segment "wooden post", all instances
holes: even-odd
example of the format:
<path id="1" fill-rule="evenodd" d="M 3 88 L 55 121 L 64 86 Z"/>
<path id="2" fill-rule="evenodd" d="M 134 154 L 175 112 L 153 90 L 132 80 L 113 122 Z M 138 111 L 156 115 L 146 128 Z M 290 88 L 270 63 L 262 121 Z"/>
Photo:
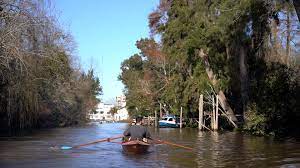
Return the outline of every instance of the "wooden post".
<path id="1" fill-rule="evenodd" d="M 216 95 L 216 111 L 215 109 L 216 113 L 215 119 L 216 117 L 215 126 L 216 126 L 215 129 L 218 130 L 218 101 L 219 103 L 218 99 L 218 95 Z"/>
<path id="2" fill-rule="evenodd" d="M 199 125 L 198 126 L 199 130 L 202 130 L 203 120 L 203 96 L 201 93 L 199 100 Z"/>
<path id="3" fill-rule="evenodd" d="M 180 128 L 182 128 L 182 108 L 181 106 L 180 117 Z"/>
<path id="4" fill-rule="evenodd" d="M 154 116 L 155 121 L 154 124 L 155 122 L 155 127 L 157 127 L 157 111 L 155 109 L 155 118 Z"/>
<path id="5" fill-rule="evenodd" d="M 162 106 L 160 102 L 160 120 L 162 117 Z"/>
<path id="6" fill-rule="evenodd" d="M 148 119 L 147 123 L 149 127 L 151 123 L 150 122 L 150 116 L 148 114 L 147 121 Z"/>
<path id="7" fill-rule="evenodd" d="M 215 101 L 213 96 L 212 102 L 212 106 L 213 106 L 212 110 L 211 119 L 211 129 L 214 130 L 215 128 Z"/>

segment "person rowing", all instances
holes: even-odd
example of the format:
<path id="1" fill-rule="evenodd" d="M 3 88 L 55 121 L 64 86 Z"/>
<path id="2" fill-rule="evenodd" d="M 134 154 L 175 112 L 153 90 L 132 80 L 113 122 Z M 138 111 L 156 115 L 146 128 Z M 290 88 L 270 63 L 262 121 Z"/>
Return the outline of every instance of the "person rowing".
<path id="1" fill-rule="evenodd" d="M 147 139 L 152 139 L 149 131 L 146 127 L 142 125 L 142 117 L 138 117 L 137 116 L 135 125 L 131 125 L 128 129 L 124 131 L 123 135 L 125 136 L 124 140 L 126 141 L 139 140 L 146 142 L 147 142 Z"/>

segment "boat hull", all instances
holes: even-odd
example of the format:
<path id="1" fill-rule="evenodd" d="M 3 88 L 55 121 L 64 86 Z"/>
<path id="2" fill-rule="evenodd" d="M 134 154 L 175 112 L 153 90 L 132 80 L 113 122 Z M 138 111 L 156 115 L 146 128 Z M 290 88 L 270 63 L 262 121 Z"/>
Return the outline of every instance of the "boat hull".
<path id="1" fill-rule="evenodd" d="M 164 122 L 159 122 L 159 127 L 164 128 L 179 128 L 179 124 L 168 123 Z"/>
<path id="2" fill-rule="evenodd" d="M 151 145 L 142 141 L 136 140 L 132 141 L 124 142 L 122 144 L 123 151 L 126 153 L 135 154 L 140 154 L 147 153 L 148 150 L 150 146 Z"/>

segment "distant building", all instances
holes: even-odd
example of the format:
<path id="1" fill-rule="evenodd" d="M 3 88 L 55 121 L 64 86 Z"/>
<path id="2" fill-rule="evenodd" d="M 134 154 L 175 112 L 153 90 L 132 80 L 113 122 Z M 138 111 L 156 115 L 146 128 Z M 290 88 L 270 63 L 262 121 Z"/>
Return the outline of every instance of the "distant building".
<path id="1" fill-rule="evenodd" d="M 100 102 L 97 107 L 96 111 L 89 114 L 89 119 L 96 121 L 100 120 L 111 121 L 113 120 L 113 118 L 111 114 L 110 115 L 110 110 L 115 106 L 111 104 L 107 104 Z"/>
<path id="2" fill-rule="evenodd" d="M 120 95 L 122 96 L 117 96 L 116 99 L 116 104 L 117 102 L 116 106 L 119 107 L 125 107 L 126 105 L 126 96 L 124 95 Z"/>
<path id="3" fill-rule="evenodd" d="M 129 117 L 128 112 L 126 108 L 127 107 L 124 107 L 120 109 L 119 108 L 117 112 L 114 116 L 114 120 L 116 121 L 127 120 Z"/>
<path id="4" fill-rule="evenodd" d="M 124 95 L 120 95 L 122 96 L 117 96 L 116 99 L 116 105 L 118 109 L 117 113 L 115 114 L 114 115 L 114 119 L 115 121 L 126 120 L 130 117 L 129 116 L 128 112 L 126 108 L 126 96 Z"/>

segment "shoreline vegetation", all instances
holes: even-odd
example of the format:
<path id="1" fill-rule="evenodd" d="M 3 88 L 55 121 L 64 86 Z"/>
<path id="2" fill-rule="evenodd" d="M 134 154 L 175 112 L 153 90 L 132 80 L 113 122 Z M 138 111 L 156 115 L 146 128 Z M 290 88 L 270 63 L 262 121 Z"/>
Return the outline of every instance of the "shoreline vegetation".
<path id="1" fill-rule="evenodd" d="M 1 0 L 0 5 L 0 90 L 0 131 L 1 135 L 16 135 L 21 134 L 26 130 L 37 128 L 62 127 L 81 124 L 87 121 L 86 115 L 90 111 L 95 109 L 96 104 L 100 101 L 96 96 L 102 93 L 99 79 L 95 76 L 92 69 L 87 72 L 82 71 L 78 64 L 76 55 L 74 54 L 76 50 L 76 45 L 71 35 L 63 30 L 60 26 L 55 15 L 51 12 L 52 7 L 49 1 L 22 0 L 18 1 L 12 0 Z"/>
<path id="2" fill-rule="evenodd" d="M 216 93 L 220 98 L 220 108 L 235 122 L 239 125 L 239 130 L 256 135 L 270 135 L 279 136 L 300 135 L 298 126 L 300 121 L 299 94 L 300 73 L 299 75 L 300 49 L 299 20 L 292 1 L 281 1 L 227 0 L 217 1 L 195 0 L 160 0 L 159 4 L 155 10 L 149 14 L 149 22 L 150 36 L 137 41 L 136 46 L 140 51 L 122 62 L 119 78 L 125 86 L 125 93 L 127 101 L 127 108 L 131 116 L 153 116 L 155 112 L 179 115 L 181 107 L 185 118 L 198 118 L 198 107 L 200 94 L 204 95 L 204 111 L 209 112 L 213 110 L 209 103 L 209 98 Z M 38 128 L 65 127 L 83 124 L 88 121 L 87 116 L 88 112 L 95 110 L 96 106 L 100 101 L 97 97 L 102 93 L 100 82 L 91 69 L 85 72 L 80 68 L 76 55 L 76 45 L 71 35 L 60 27 L 49 1 L 23 0 L 1 0 L 0 6 L 0 135 L 17 135 L 27 130 Z M 224 118 L 220 117 L 220 130 L 233 129 Z"/>
<path id="3" fill-rule="evenodd" d="M 125 93 L 127 101 L 127 107 L 131 115 L 155 116 L 153 112 L 179 115 L 182 107 L 184 118 L 198 118 L 198 107 L 200 94 L 204 94 L 204 112 L 214 111 L 209 103 L 212 95 L 219 95 L 221 108 L 232 121 L 239 125 L 239 130 L 256 135 L 266 135 L 279 136 L 300 135 L 298 126 L 300 121 L 299 90 L 300 76 L 299 72 L 300 52 L 299 48 L 300 40 L 299 19 L 293 1 L 265 1 L 243 0 L 234 1 L 230 0 L 215 1 L 195 0 L 160 0 L 159 4 L 155 10 L 148 15 L 149 27 L 151 31 L 149 37 L 140 39 L 135 43 L 140 52 L 123 61 L 121 65 L 121 73 L 118 78 L 125 86 Z M 220 120 L 220 129 L 227 129 L 229 124 L 226 120 Z M 205 123 L 209 124 L 210 118 Z"/>

